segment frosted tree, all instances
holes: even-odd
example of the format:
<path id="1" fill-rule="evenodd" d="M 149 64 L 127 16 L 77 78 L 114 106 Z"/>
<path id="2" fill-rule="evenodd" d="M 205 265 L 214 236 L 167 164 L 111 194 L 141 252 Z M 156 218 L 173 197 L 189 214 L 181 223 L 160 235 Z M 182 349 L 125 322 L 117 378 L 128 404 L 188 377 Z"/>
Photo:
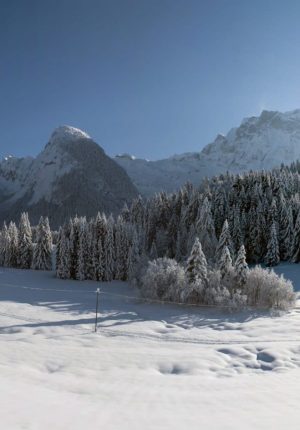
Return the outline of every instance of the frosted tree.
<path id="1" fill-rule="evenodd" d="M 199 210 L 196 222 L 196 234 L 200 241 L 205 255 L 210 262 L 214 258 L 216 249 L 218 242 L 216 236 L 214 224 L 212 216 L 211 207 L 210 203 L 207 197 L 206 197 L 203 202 L 199 209 Z"/>
<path id="2" fill-rule="evenodd" d="M 299 263 L 300 259 L 300 212 L 299 210 L 297 217 L 294 229 L 293 239 L 292 254 L 292 262 L 295 263 Z"/>
<path id="3" fill-rule="evenodd" d="M 96 280 L 102 280 L 105 278 L 104 273 L 102 276 L 102 268 L 106 266 L 105 256 L 103 255 L 105 250 L 105 245 L 106 237 L 108 233 L 108 223 L 105 215 L 98 213 L 94 221 L 91 221 L 90 231 L 91 235 L 92 258 L 91 265 L 89 272 L 93 272 L 92 279 Z M 99 263 L 101 267 L 100 273 L 98 269 Z M 103 278 L 99 279 L 99 272 Z"/>
<path id="4" fill-rule="evenodd" d="M 115 279 L 121 280 L 125 281 L 128 276 L 128 255 L 130 243 L 129 232 L 128 224 L 125 224 L 122 217 L 118 217 L 117 221 L 115 224 L 115 252 L 114 250 L 115 256 Z"/>
<path id="5" fill-rule="evenodd" d="M 228 275 L 229 275 L 233 268 L 232 263 L 232 261 L 229 249 L 226 245 L 222 248 L 222 253 L 219 262 L 219 268 L 221 275 L 222 278 L 224 278 Z"/>
<path id="6" fill-rule="evenodd" d="M 150 260 L 154 260 L 158 258 L 158 254 L 155 241 L 153 241 L 151 247 L 149 256 Z"/>
<path id="7" fill-rule="evenodd" d="M 189 257 L 187 262 L 185 270 L 188 282 L 191 283 L 201 280 L 204 284 L 207 280 L 207 263 L 206 258 L 202 250 L 202 247 L 198 237 L 196 238 Z"/>
<path id="8" fill-rule="evenodd" d="M 29 269 L 32 264 L 33 249 L 32 240 L 32 235 L 30 223 L 27 213 L 22 213 L 21 215 L 19 227 L 18 253 L 18 264 L 20 268 L 25 269 Z"/>
<path id="9" fill-rule="evenodd" d="M 240 212 L 238 206 L 235 206 L 233 212 L 233 218 L 232 235 L 232 239 L 235 249 L 240 249 L 243 243 L 242 231 L 241 227 L 240 218 Z"/>
<path id="10" fill-rule="evenodd" d="M 139 240 L 138 235 L 136 230 L 134 230 L 132 238 L 131 246 L 130 247 L 128 257 L 128 278 L 130 281 L 134 280 L 137 273 L 138 267 L 140 260 L 140 255 Z"/>
<path id="11" fill-rule="evenodd" d="M 216 259 L 218 262 L 221 258 L 223 254 L 224 248 L 227 247 L 229 251 L 231 257 L 233 254 L 233 248 L 232 239 L 230 233 L 228 222 L 229 221 L 225 220 L 220 237 L 216 252 Z"/>
<path id="12" fill-rule="evenodd" d="M 280 215 L 279 243 L 280 257 L 283 260 L 287 260 L 291 257 L 293 238 L 293 218 L 291 206 L 286 203 L 282 205 Z"/>
<path id="13" fill-rule="evenodd" d="M 76 216 L 75 218 L 69 220 L 69 229 L 70 233 L 69 238 L 70 251 L 69 256 L 69 263 L 70 277 L 73 279 L 77 279 L 78 258 L 79 246 L 79 239 L 80 225 L 81 219 Z"/>
<path id="14" fill-rule="evenodd" d="M 246 254 L 244 245 L 242 245 L 239 250 L 237 256 L 234 267 L 237 279 L 237 283 L 239 287 L 242 287 L 246 282 L 248 271 L 249 270 L 248 265 L 246 261 Z"/>
<path id="15" fill-rule="evenodd" d="M 86 279 L 87 275 L 87 267 L 89 250 L 88 241 L 88 236 L 87 223 L 85 218 L 81 218 L 79 222 L 79 236 L 77 265 L 76 270 L 76 279 L 81 280 L 82 280 Z"/>
<path id="16" fill-rule="evenodd" d="M 110 281 L 114 279 L 114 240 L 113 229 L 113 225 L 111 220 L 110 219 L 107 225 L 107 232 L 104 243 L 105 263 L 105 273 L 104 277 L 106 281 Z"/>
<path id="17" fill-rule="evenodd" d="M 267 266 L 274 266 L 278 265 L 280 261 L 279 248 L 276 226 L 275 220 L 272 224 L 270 232 L 270 236 L 267 247 L 267 253 L 265 258 L 265 262 Z"/>
<path id="18" fill-rule="evenodd" d="M 11 221 L 9 224 L 8 229 L 9 240 L 7 242 L 8 247 L 7 248 L 7 256 L 6 260 L 8 264 L 7 265 L 14 268 L 18 267 L 18 230 L 15 223 Z"/>
<path id="19" fill-rule="evenodd" d="M 2 231 L 1 232 L 1 245 L 0 243 L 1 248 L 0 253 L 1 251 L 1 265 L 5 266 L 6 268 L 9 264 L 9 252 L 10 242 L 10 238 L 7 226 L 5 222 L 4 222 Z"/>
<path id="20" fill-rule="evenodd" d="M 52 239 L 50 227 L 48 218 L 41 217 L 37 229 L 37 240 L 36 244 L 34 248 L 33 257 L 33 261 L 32 265 L 33 269 L 38 270 L 51 270 L 52 266 Z"/>
<path id="21" fill-rule="evenodd" d="M 66 225 L 61 229 L 60 236 L 60 243 L 58 253 L 59 251 L 59 256 L 57 261 L 56 272 L 57 277 L 61 278 L 62 279 L 69 279 L 70 277 L 70 271 L 69 267 L 70 255 L 69 227 L 70 226 Z"/>

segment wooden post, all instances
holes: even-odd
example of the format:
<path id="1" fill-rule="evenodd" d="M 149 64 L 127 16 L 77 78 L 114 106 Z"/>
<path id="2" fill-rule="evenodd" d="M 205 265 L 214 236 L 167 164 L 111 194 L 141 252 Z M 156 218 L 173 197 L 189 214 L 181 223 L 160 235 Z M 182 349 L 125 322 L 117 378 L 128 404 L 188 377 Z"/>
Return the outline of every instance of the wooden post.
<path id="1" fill-rule="evenodd" d="M 98 310 L 99 296 L 100 290 L 101 289 L 97 288 L 96 293 L 96 309 L 95 324 L 95 332 L 97 332 L 97 328 L 98 316 Z"/>

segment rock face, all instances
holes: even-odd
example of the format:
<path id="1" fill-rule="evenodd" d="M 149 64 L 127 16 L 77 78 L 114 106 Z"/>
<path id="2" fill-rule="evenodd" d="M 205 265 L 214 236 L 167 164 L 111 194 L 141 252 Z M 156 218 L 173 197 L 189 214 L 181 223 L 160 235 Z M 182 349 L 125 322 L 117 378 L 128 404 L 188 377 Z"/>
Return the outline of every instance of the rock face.
<path id="1" fill-rule="evenodd" d="M 275 111 L 263 111 L 259 117 L 252 117 L 244 119 L 239 127 L 231 129 L 226 136 L 218 135 L 214 141 L 203 148 L 201 152 L 184 154 L 157 161 L 148 161 L 131 157 L 127 155 L 115 157 L 116 161 L 125 169 L 132 180 L 142 194 L 149 195 L 161 190 L 173 191 L 189 181 L 197 185 L 206 176 L 208 177 L 228 171 L 235 173 L 251 170 L 269 169 L 283 164 L 289 164 L 300 158 L 300 109 L 283 113 Z"/>
<path id="2" fill-rule="evenodd" d="M 123 206 L 125 202 L 128 203 L 139 194 L 124 169 L 108 156 L 98 144 L 93 141 L 91 137 L 81 130 L 68 126 L 61 126 L 53 132 L 49 141 L 42 152 L 35 158 L 30 157 L 21 159 L 10 157 L 4 159 L 0 164 L 0 221 L 18 219 L 22 211 L 28 211 L 32 222 L 36 223 L 41 215 L 49 216 L 52 227 L 56 228 L 72 215 L 85 215 L 89 217 L 94 215 L 99 211 L 116 214 Z"/>

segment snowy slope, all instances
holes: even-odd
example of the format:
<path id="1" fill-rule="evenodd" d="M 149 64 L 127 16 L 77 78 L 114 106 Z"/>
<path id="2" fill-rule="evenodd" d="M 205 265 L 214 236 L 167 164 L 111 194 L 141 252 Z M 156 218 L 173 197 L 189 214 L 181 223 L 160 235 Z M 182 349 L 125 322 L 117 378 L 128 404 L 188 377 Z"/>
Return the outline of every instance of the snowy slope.
<path id="1" fill-rule="evenodd" d="M 167 159 L 155 161 L 149 161 L 138 159 L 133 159 L 127 156 L 117 156 L 116 160 L 127 172 L 141 193 L 149 195 L 162 189 L 173 191 L 189 181 L 198 185 L 203 177 L 210 176 L 228 171 L 236 173 L 251 170 L 269 169 L 278 166 L 282 163 L 289 164 L 300 158 L 300 109 L 290 112 L 282 113 L 275 111 L 263 111 L 259 117 L 252 117 L 244 119 L 239 127 L 231 129 L 226 136 L 218 135 L 215 140 L 198 153 L 190 153 L 174 156 Z"/>
<path id="2" fill-rule="evenodd" d="M 160 429 L 164 430 L 195 429 L 219 430 L 262 429 L 283 430 L 289 424 L 290 428 L 299 428 L 300 315 L 297 309 L 279 316 L 263 312 L 226 313 L 221 310 L 150 304 L 127 298 L 136 294 L 125 282 L 101 283 L 99 330 L 97 334 L 93 333 L 96 282 L 61 281 L 54 278 L 52 273 L 4 269 L 0 268 L 0 316 L 1 428 L 12 430 L 30 429 L 75 430 L 104 428 L 108 430 Z M 277 268 L 299 282 L 299 265 L 285 265 Z"/>
<path id="3" fill-rule="evenodd" d="M 55 227 L 71 215 L 83 215 L 92 216 L 98 211 L 117 212 L 126 202 L 130 202 L 137 192 L 124 170 L 104 153 L 103 149 L 98 146 L 85 132 L 70 126 L 61 126 L 53 132 L 48 143 L 40 154 L 35 158 L 18 159 L 13 157 L 5 158 L 0 164 L 0 221 L 7 219 L 18 219 L 21 210 L 28 210 L 34 223 L 38 221 L 39 215 L 48 215 Z"/>

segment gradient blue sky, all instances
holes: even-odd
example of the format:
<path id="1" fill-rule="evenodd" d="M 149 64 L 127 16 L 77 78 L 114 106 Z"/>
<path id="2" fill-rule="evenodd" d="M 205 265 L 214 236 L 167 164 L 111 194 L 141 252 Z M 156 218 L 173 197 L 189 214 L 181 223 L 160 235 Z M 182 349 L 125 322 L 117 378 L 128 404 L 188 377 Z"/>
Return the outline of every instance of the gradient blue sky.
<path id="1" fill-rule="evenodd" d="M 198 151 L 220 132 L 225 133 L 233 126 L 238 125 L 243 117 L 258 114 L 263 109 L 289 110 L 300 107 L 300 1 L 184 0 L 0 0 L 0 155 L 36 155 L 44 146 L 54 128 L 62 123 L 85 129 L 110 155 L 125 152 L 152 159 L 188 151 Z"/>

